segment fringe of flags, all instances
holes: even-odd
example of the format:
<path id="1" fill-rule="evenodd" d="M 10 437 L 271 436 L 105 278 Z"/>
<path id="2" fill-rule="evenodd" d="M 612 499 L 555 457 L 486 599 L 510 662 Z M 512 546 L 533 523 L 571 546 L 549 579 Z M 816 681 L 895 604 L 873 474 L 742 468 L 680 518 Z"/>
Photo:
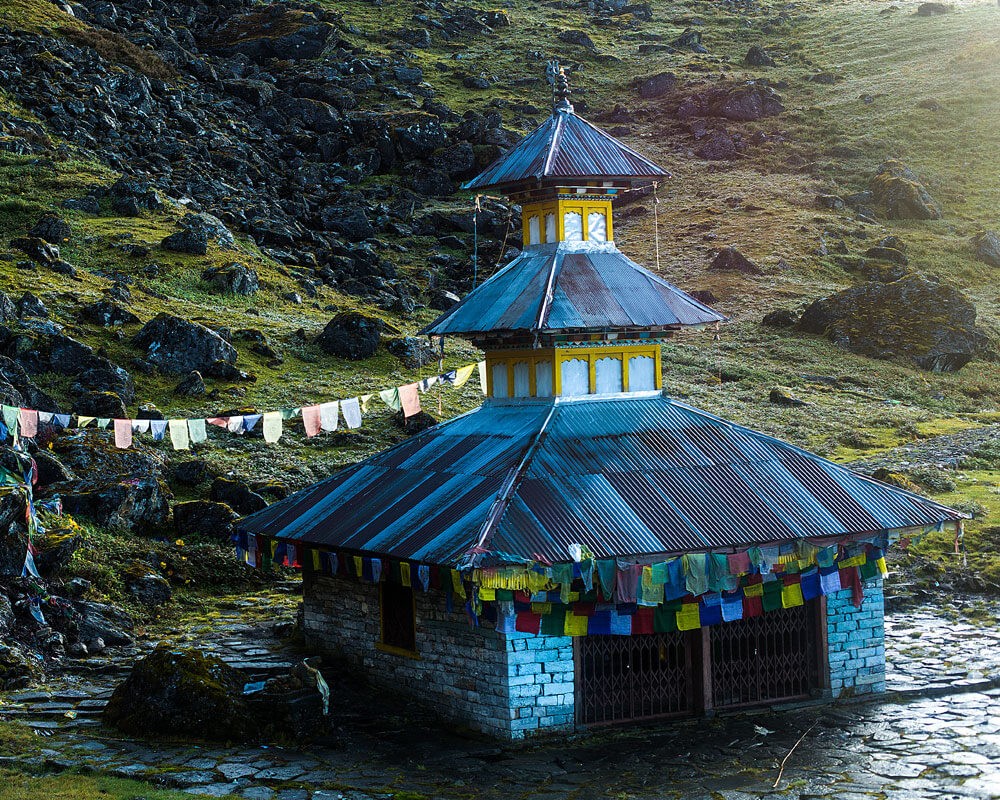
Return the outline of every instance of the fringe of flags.
<path id="1" fill-rule="evenodd" d="M 692 553 L 655 563 L 632 563 L 614 559 L 594 559 L 578 544 L 571 563 L 546 565 L 534 562 L 493 568 L 457 568 L 327 549 L 240 531 L 233 537 L 239 559 L 254 567 L 285 566 L 375 584 L 388 581 L 425 592 L 442 591 L 448 612 L 462 604 L 471 624 L 478 626 L 483 619 L 505 633 L 521 632 L 556 636 L 623 635 L 690 630 L 798 606 L 818 597 L 850 589 L 852 603 L 860 608 L 864 598 L 864 582 L 888 575 L 884 552 L 895 537 L 886 532 L 865 539 L 818 546 L 805 540 L 729 553 Z"/>
<path id="2" fill-rule="evenodd" d="M 394 411 L 402 411 L 407 418 L 421 412 L 420 395 L 437 385 L 460 388 L 466 384 L 474 373 L 478 373 L 482 390 L 486 393 L 485 362 L 477 362 L 415 382 L 369 394 L 312 405 L 288 408 L 252 414 L 198 418 L 144 419 L 114 419 L 72 414 L 58 414 L 0 404 L 0 442 L 12 436 L 16 445 L 19 438 L 34 439 L 42 426 L 51 425 L 64 429 L 93 427 L 112 431 L 116 448 L 126 449 L 132 446 L 136 434 L 150 434 L 154 441 L 169 440 L 174 450 L 189 450 L 191 445 L 206 442 L 210 429 L 217 428 L 239 436 L 260 429 L 266 443 L 275 443 L 282 437 L 289 421 L 301 418 L 305 435 L 310 438 L 338 429 L 341 418 L 348 429 L 360 429 L 364 415 L 369 413 L 371 401 L 376 398 Z"/>

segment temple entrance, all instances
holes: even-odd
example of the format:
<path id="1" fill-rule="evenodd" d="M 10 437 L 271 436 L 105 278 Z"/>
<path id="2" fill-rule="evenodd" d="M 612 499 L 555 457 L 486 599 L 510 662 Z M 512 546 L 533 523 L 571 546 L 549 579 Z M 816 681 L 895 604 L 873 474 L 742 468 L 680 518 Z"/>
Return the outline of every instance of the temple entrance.
<path id="1" fill-rule="evenodd" d="M 594 725 L 692 715 L 710 708 L 732 708 L 804 698 L 822 686 L 820 649 L 826 638 L 821 635 L 820 610 L 815 600 L 799 607 L 774 611 L 758 617 L 720 624 L 694 631 L 622 636 L 600 635 L 575 638 L 577 723 Z"/>
<path id="2" fill-rule="evenodd" d="M 815 600 L 801 606 L 769 612 L 757 617 L 723 624 L 710 628 L 712 701 L 715 708 L 728 708 L 808 697 L 813 690 L 820 688 L 818 618 Z"/>
<path id="3" fill-rule="evenodd" d="M 587 725 L 607 724 L 631 720 L 690 715 L 697 711 L 693 665 L 696 661 L 697 638 L 688 633 L 673 632 L 630 636 L 596 635 L 576 639 L 576 705 L 578 722 Z"/>

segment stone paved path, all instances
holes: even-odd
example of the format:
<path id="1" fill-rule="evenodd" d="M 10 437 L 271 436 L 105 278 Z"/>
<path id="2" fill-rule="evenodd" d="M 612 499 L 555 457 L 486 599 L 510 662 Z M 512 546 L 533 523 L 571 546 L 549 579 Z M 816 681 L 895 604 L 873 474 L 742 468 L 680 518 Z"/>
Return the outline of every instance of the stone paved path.
<path id="1" fill-rule="evenodd" d="M 46 734 L 46 767 L 55 770 L 95 764 L 120 776 L 143 777 L 202 796 L 233 795 L 251 800 L 369 800 L 409 792 L 428 798 L 475 800 L 627 800 L 631 798 L 702 800 L 774 800 L 781 798 L 852 800 L 995 800 L 1000 792 L 1000 629 L 970 619 L 973 607 L 960 603 L 939 608 L 922 607 L 887 619 L 890 700 L 874 703 L 772 710 L 603 733 L 520 747 L 508 747 L 445 729 L 424 713 L 370 695 L 364 688 L 341 682 L 333 684 L 336 727 L 329 738 L 299 750 L 275 746 L 227 747 L 129 741 L 98 725 L 96 715 L 117 675 L 110 669 L 74 687 L 68 680 L 50 693 L 23 693 L 4 699 L 0 714 L 19 717 Z M 173 632 L 179 638 L 191 638 L 234 661 L 251 661 L 260 674 L 297 656 L 272 635 L 259 606 L 253 609 L 257 622 L 243 620 L 250 606 L 234 604 L 202 627 Z M 779 764 L 804 731 L 806 736 L 790 758 L 778 788 L 773 787 Z M 275 597 L 272 615 L 288 615 L 288 604 Z M 978 616 L 995 612 L 999 606 L 979 606 Z"/>

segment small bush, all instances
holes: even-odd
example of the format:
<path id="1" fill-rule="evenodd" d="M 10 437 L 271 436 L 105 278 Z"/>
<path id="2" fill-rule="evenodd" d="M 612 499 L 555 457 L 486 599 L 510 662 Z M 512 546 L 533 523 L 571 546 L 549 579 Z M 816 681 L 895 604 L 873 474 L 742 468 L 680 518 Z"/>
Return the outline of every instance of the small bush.
<path id="1" fill-rule="evenodd" d="M 929 492 L 937 494 L 951 492 L 956 489 L 956 484 L 955 480 L 942 470 L 931 468 L 912 470 L 911 476 L 914 481 Z"/>

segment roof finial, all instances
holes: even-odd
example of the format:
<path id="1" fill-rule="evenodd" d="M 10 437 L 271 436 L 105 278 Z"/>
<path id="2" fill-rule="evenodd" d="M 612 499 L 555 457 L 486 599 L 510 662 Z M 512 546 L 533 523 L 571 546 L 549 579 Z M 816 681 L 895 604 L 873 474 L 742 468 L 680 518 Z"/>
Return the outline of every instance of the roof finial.
<path id="1" fill-rule="evenodd" d="M 573 107 L 568 98 L 571 93 L 569 82 L 564 69 L 557 60 L 553 59 L 548 62 L 546 69 L 546 76 L 548 81 L 553 88 L 553 114 L 563 111 L 573 112 Z"/>

